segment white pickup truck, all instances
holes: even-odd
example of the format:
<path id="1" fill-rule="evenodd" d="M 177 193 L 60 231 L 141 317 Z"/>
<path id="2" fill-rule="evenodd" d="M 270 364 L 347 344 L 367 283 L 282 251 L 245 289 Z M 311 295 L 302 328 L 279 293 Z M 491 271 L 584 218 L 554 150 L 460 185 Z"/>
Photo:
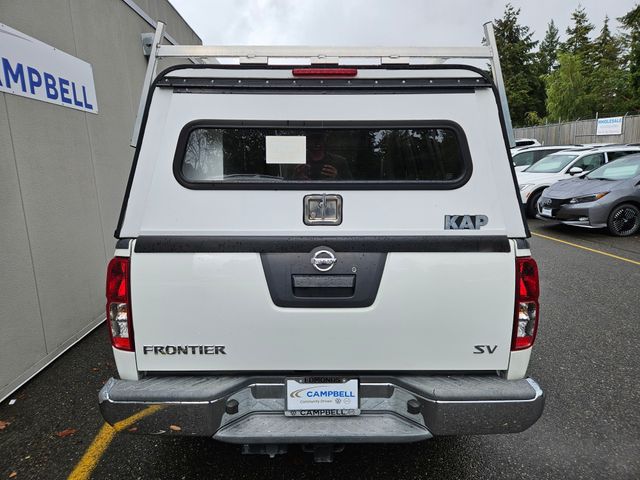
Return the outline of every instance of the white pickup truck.
<path id="1" fill-rule="evenodd" d="M 541 388 L 526 373 L 539 318 L 537 265 L 531 257 L 510 154 L 507 123 L 498 89 L 483 72 L 467 65 L 402 63 L 403 56 L 462 56 L 462 52 L 419 50 L 392 56 L 383 51 L 339 50 L 333 65 L 296 66 L 276 64 L 258 57 L 327 57 L 273 47 L 269 52 L 253 49 L 239 65 L 200 63 L 175 66 L 153 75 L 144 103 L 135 157 L 118 227 L 116 251 L 107 271 L 107 320 L 120 379 L 110 379 L 98 395 L 102 414 L 111 425 L 135 415 L 137 433 L 196 435 L 243 445 L 245 453 L 282 453 L 289 444 L 305 444 L 320 460 L 329 460 L 336 446 L 356 442 L 411 442 L 446 435 L 522 432 L 540 418 L 545 400 Z M 154 45 L 150 64 L 161 56 L 244 56 L 235 49 Z M 342 66 L 343 57 L 379 57 L 378 65 Z M 472 48 L 473 57 L 497 60 L 494 48 Z"/>

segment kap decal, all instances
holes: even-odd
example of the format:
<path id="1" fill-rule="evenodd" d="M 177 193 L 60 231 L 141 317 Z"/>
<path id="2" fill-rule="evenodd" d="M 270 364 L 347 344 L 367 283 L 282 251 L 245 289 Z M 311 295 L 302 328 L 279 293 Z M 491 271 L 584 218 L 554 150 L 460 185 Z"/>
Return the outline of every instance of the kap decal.
<path id="1" fill-rule="evenodd" d="M 485 215 L 445 215 L 444 220 L 444 230 L 478 230 L 489 223 L 489 218 Z"/>

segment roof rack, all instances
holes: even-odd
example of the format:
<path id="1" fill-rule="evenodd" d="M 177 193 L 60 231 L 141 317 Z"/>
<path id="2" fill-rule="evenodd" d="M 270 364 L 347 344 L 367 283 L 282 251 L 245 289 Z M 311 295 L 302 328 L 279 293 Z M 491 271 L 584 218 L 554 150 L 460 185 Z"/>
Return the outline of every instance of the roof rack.
<path id="1" fill-rule="evenodd" d="M 494 83 L 498 90 L 510 146 L 515 146 L 513 131 L 496 42 L 493 24 L 489 22 L 484 24 L 485 46 L 475 47 L 328 47 L 306 46 L 216 46 L 194 45 L 161 45 L 166 24 L 157 21 L 155 35 L 143 34 L 143 49 L 149 58 L 136 119 L 131 140 L 131 146 L 135 147 L 138 142 L 140 127 L 151 85 L 157 74 L 156 70 L 159 58 L 185 58 L 194 63 L 202 63 L 219 64 L 218 59 L 236 59 L 240 64 L 262 66 L 274 65 L 273 61 L 281 60 L 304 59 L 307 65 L 344 64 L 343 60 L 351 60 L 351 66 L 354 59 L 377 60 L 380 66 L 388 65 L 444 63 L 447 59 L 487 60 L 490 64 Z"/>

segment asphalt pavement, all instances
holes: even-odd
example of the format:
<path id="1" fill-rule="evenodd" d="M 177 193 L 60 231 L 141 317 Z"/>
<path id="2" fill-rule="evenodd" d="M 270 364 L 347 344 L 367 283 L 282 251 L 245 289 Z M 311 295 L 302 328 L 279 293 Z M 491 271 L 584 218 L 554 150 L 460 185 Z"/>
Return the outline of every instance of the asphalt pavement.
<path id="1" fill-rule="evenodd" d="M 310 455 L 293 446 L 287 454 L 274 458 L 240 455 L 240 447 L 198 438 L 139 436 L 119 432 L 96 464 L 93 479 L 270 479 L 368 479 L 372 478 L 503 479 L 640 479 L 640 356 L 638 352 L 640 313 L 640 237 L 613 238 L 600 231 L 589 231 L 532 221 L 531 248 L 542 272 L 541 325 L 528 374 L 540 382 L 547 396 L 544 416 L 528 431 L 511 435 L 440 438 L 416 444 L 347 446 L 332 464 L 314 464 Z M 108 378 L 116 373 L 104 324 L 17 392 L 0 406 L 0 479 L 66 479 L 104 425 L 97 407 L 97 391 Z"/>

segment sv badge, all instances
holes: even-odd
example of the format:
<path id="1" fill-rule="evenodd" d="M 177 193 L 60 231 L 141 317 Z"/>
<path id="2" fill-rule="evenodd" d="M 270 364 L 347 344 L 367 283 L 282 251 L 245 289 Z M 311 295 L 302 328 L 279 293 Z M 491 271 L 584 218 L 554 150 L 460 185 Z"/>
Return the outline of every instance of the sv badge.
<path id="1" fill-rule="evenodd" d="M 497 345 L 475 345 L 474 348 L 474 354 L 492 354 L 496 351 L 497 347 Z"/>

